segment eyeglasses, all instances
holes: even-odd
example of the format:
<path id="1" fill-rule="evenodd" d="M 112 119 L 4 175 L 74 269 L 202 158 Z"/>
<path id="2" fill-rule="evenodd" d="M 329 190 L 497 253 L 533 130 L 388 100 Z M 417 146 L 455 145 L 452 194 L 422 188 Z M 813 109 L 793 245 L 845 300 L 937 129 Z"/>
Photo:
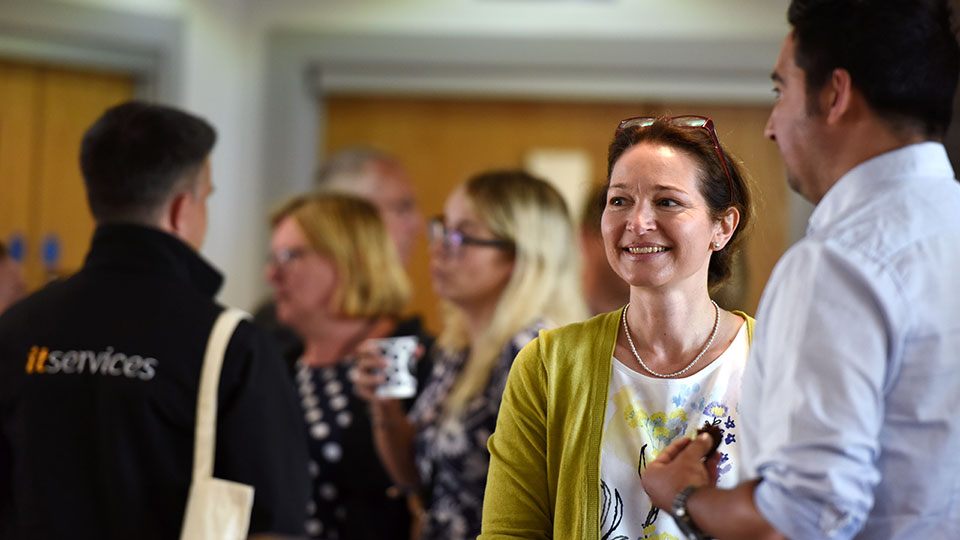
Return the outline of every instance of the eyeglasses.
<path id="1" fill-rule="evenodd" d="M 295 260 L 303 257 L 307 254 L 309 250 L 303 247 L 297 247 L 299 248 L 281 249 L 269 254 L 267 258 L 267 263 L 277 268 L 282 268 L 286 266 L 291 262 Z"/>
<path id="2" fill-rule="evenodd" d="M 673 117 L 664 117 L 663 119 L 670 125 L 683 128 L 704 129 L 709 135 L 712 141 L 727 179 L 731 203 L 733 200 L 733 182 L 722 151 L 715 129 L 714 124 L 710 118 L 696 115 L 684 115 Z M 648 127 L 655 123 L 658 119 L 657 117 L 644 116 L 625 119 L 619 122 L 616 132 L 619 133 L 627 129 L 635 127 L 641 128 Z"/>
<path id="3" fill-rule="evenodd" d="M 440 241 L 445 249 L 449 249 L 452 253 L 459 254 L 464 246 L 470 245 L 492 247 L 500 249 L 510 250 L 514 248 L 513 243 L 504 240 L 494 239 L 482 239 L 469 236 L 455 229 L 449 229 L 445 226 L 443 216 L 435 216 L 428 221 L 428 234 L 430 242 Z"/>

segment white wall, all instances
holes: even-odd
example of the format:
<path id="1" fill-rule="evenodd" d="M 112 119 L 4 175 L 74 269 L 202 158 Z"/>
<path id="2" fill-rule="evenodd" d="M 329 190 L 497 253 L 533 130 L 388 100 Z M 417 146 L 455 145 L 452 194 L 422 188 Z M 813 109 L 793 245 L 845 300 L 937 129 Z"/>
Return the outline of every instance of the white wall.
<path id="1" fill-rule="evenodd" d="M 215 194 L 211 201 L 211 226 L 204 253 L 229 276 L 221 300 L 248 309 L 266 292 L 261 276 L 267 237 L 264 215 L 275 199 L 308 185 L 319 143 L 317 95 L 329 90 L 379 90 L 390 88 L 413 93 L 427 92 L 598 98 L 677 96 L 755 101 L 764 99 L 769 86 L 766 76 L 775 59 L 780 38 L 787 32 L 785 13 L 788 0 L 685 0 L 679 3 L 654 0 L 5 0 L 0 7 L 0 39 L 5 30 L 32 32 L 32 25 L 49 23 L 52 35 L 82 32 L 91 42 L 116 40 L 122 29 L 97 27 L 94 18 L 114 13 L 140 16 L 149 29 L 151 19 L 181 22 L 180 43 L 164 46 L 168 58 L 158 87 L 173 80 L 174 87 L 154 94 L 209 119 L 218 128 L 219 140 L 213 156 Z M 68 18 L 57 6 L 74 9 Z M 136 37 L 126 36 L 121 41 L 137 43 Z"/>
<path id="2" fill-rule="evenodd" d="M 251 309 L 265 292 L 261 278 L 265 249 L 263 245 L 266 207 L 258 195 L 262 184 L 261 124 L 263 56 L 263 28 L 251 23 L 240 3 L 229 0 L 202 0 L 189 3 L 184 52 L 184 70 L 183 107 L 204 115 L 218 130 L 218 142 L 211 159 L 215 190 L 210 202 L 210 228 L 203 252 L 228 275 L 220 298 L 226 303 Z"/>
<path id="3" fill-rule="evenodd" d="M 680 2 L 657 0 L 368 0 L 295 0 L 265 1 L 247 0 L 252 15 L 268 25 L 322 31 L 338 30 L 356 32 L 461 35 L 482 35 L 579 38 L 588 37 L 638 37 L 642 35 L 672 38 L 676 37 L 766 35 L 781 37 L 786 24 L 785 15 L 789 0 L 684 0 Z"/>
<path id="4" fill-rule="evenodd" d="M 59 0 L 59 3 L 90 7 L 95 7 L 116 10 L 127 11 L 151 15 L 174 16 L 180 15 L 184 13 L 186 0 Z M 50 0 L 39 0 L 43 2 L 52 3 Z"/>

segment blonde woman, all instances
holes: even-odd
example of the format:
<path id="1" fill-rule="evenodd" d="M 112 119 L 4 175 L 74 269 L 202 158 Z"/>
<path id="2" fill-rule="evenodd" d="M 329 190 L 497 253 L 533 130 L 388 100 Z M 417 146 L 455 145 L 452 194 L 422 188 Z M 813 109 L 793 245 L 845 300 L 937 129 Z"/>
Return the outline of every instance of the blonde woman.
<path id="1" fill-rule="evenodd" d="M 438 340 L 431 378 L 408 416 L 396 402 L 377 398 L 373 391 L 384 379 L 376 373 L 384 364 L 372 350 L 365 350 L 358 367 L 356 388 L 370 403 L 374 424 L 374 438 L 385 465 L 398 484 L 424 496 L 425 514 L 420 538 L 451 540 L 475 538 L 480 530 L 480 514 L 489 458 L 485 443 L 494 429 L 505 382 L 516 353 L 543 328 L 581 318 L 586 312 L 579 294 L 574 233 L 565 204 L 558 192 L 545 182 L 518 170 L 480 173 L 455 190 L 446 201 L 444 216 L 430 221 L 431 267 L 434 289 L 448 304 L 444 329 Z"/>
<path id="2" fill-rule="evenodd" d="M 366 404 L 355 397 L 348 375 L 357 345 L 367 339 L 408 333 L 397 326 L 398 316 L 408 301 L 410 288 L 397 253 L 374 206 L 370 202 L 350 195 L 327 193 L 297 197 L 280 208 L 272 217 L 271 259 L 266 275 L 272 286 L 278 320 L 294 329 L 305 345 L 296 355 L 294 371 L 309 436 L 313 499 L 307 507 L 306 528 L 311 538 L 340 539 L 407 539 L 410 520 L 405 500 L 386 496 L 392 483 L 376 456 Z"/>

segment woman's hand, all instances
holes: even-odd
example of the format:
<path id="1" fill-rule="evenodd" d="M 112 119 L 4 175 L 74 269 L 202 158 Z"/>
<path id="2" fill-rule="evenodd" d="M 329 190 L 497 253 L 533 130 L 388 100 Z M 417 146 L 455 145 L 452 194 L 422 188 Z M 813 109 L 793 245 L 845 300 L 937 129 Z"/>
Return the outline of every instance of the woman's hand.
<path id="1" fill-rule="evenodd" d="M 355 394 L 369 402 L 374 403 L 392 398 L 382 398 L 376 395 L 376 388 L 386 382 L 386 377 L 383 373 L 387 363 L 375 342 L 368 340 L 361 343 L 355 351 L 356 361 L 351 373 Z"/>
<path id="2" fill-rule="evenodd" d="M 376 389 L 387 381 L 384 372 L 387 366 L 387 361 L 383 356 L 377 343 L 369 340 L 360 344 L 355 350 L 356 362 L 351 372 L 355 394 L 369 402 L 369 412 L 374 441 L 381 461 L 398 487 L 405 491 L 411 491 L 419 487 L 419 478 L 413 455 L 413 439 L 416 429 L 408 420 L 401 401 L 395 398 L 381 397 L 376 394 Z"/>
<path id="3" fill-rule="evenodd" d="M 388 366 L 376 339 L 362 341 L 354 351 L 356 362 L 350 374 L 356 394 L 373 405 L 381 402 L 395 400 L 396 398 L 376 396 L 376 389 L 386 382 L 386 377 L 383 373 Z M 413 354 L 415 361 L 419 361 L 425 353 L 425 348 L 422 343 L 418 343 Z"/>

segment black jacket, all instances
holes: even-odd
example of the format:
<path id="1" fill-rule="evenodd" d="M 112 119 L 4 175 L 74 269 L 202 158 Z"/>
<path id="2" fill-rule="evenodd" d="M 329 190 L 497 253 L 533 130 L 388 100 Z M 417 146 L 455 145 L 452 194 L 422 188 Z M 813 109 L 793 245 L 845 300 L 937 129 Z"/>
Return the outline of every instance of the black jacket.
<path id="1" fill-rule="evenodd" d="M 174 539 L 179 536 L 192 467 L 195 411 L 200 368 L 210 330 L 222 307 L 212 300 L 223 278 L 187 245 L 160 230 L 130 225 L 99 226 L 83 268 L 71 278 L 50 285 L 11 308 L 0 319 L 0 538 Z M 215 476 L 255 486 L 251 532 L 302 533 L 308 494 L 305 432 L 295 394 L 276 349 L 250 323 L 242 322 L 230 340 L 220 380 Z"/>

